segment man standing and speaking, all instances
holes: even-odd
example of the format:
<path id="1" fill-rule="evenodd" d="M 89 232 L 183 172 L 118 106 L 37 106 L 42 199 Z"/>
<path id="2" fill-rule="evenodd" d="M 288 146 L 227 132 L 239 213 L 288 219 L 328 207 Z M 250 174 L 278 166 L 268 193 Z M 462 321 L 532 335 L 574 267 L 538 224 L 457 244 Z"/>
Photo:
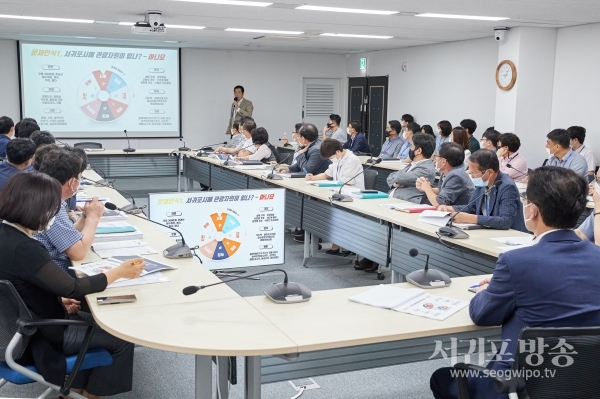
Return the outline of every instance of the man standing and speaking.
<path id="1" fill-rule="evenodd" d="M 234 122 L 238 122 L 239 123 L 242 117 L 252 117 L 254 107 L 253 106 L 252 102 L 244 98 L 244 87 L 239 85 L 234 88 L 234 100 L 231 107 L 229 123 L 225 134 L 231 134 L 231 128 Z"/>

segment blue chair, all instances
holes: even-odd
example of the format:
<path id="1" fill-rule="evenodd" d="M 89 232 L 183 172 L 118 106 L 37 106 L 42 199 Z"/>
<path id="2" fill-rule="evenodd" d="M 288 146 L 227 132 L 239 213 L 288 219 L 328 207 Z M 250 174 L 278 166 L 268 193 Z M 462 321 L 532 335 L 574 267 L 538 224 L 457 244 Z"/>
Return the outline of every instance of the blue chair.
<path id="1" fill-rule="evenodd" d="M 112 364 L 112 357 L 105 349 L 88 350 L 89 344 L 96 326 L 93 322 L 63 319 L 56 319 L 34 320 L 33 316 L 24 303 L 13 285 L 8 281 L 0 280 L 0 388 L 8 382 L 18 385 L 22 385 L 37 382 L 48 388 L 36 399 L 47 398 L 53 391 L 77 399 L 85 399 L 82 395 L 69 391 L 76 375 L 79 371 Z M 75 325 L 88 327 L 82 347 L 77 355 L 70 356 L 66 358 L 68 377 L 62 387 L 49 383 L 41 376 L 33 365 L 21 365 L 16 363 L 24 354 L 30 339 L 39 327 L 51 325 Z"/>

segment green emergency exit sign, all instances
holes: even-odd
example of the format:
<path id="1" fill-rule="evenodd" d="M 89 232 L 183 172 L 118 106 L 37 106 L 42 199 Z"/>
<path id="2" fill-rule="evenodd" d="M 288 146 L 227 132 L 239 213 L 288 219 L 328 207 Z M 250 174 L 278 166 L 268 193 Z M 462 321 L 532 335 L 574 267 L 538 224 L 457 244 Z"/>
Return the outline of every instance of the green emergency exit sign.
<path id="1" fill-rule="evenodd" d="M 359 67 L 360 65 L 360 70 L 362 71 L 367 69 L 367 58 L 360 58 Z"/>

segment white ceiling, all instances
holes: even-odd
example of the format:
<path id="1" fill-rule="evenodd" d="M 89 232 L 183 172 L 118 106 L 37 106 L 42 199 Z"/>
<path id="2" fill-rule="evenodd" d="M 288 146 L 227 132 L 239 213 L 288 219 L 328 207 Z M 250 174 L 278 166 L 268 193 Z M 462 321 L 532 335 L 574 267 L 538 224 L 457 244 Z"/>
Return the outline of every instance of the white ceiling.
<path id="1" fill-rule="evenodd" d="M 193 25 L 207 26 L 205 30 L 168 29 L 167 34 L 160 36 L 133 35 L 128 26 L 18 20 L 0 18 L 0 38 L 35 41 L 82 42 L 90 41 L 76 36 L 95 37 L 94 43 L 133 45 L 153 45 L 202 48 L 333 53 L 340 54 L 379 50 L 488 37 L 493 38 L 493 26 L 508 26 L 561 27 L 600 22 L 600 0 L 340 0 L 302 0 L 307 4 L 321 6 L 371 9 L 403 12 L 409 15 L 368 15 L 296 10 L 301 0 L 270 0 L 277 2 L 268 8 L 207 4 L 165 0 L 0 0 L 0 14 L 100 20 L 100 21 L 133 22 L 142 20 L 147 10 L 161 10 L 164 24 Z M 506 21 L 494 22 L 450 19 L 418 18 L 410 14 L 425 13 L 461 14 L 512 18 Z M 225 32 L 224 28 L 235 28 L 304 31 L 305 35 L 300 38 L 258 37 L 262 34 Z M 323 37 L 319 33 L 338 33 L 395 36 L 388 40 Z M 180 43 L 164 43 L 173 40 Z"/>

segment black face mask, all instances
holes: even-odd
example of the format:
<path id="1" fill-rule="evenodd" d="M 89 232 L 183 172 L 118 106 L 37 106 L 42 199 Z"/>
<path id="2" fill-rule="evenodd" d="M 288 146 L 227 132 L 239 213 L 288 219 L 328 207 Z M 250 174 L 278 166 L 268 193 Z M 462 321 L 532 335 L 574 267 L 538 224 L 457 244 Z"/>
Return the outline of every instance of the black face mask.
<path id="1" fill-rule="evenodd" d="M 386 131 L 385 135 L 386 137 L 390 137 L 391 133 L 391 132 Z"/>
<path id="2" fill-rule="evenodd" d="M 409 149 L 409 153 L 408 156 L 411 161 L 414 160 L 415 156 L 415 154 L 413 150 Z"/>
<path id="3" fill-rule="evenodd" d="M 332 126 L 332 124 L 331 123 L 327 123 L 326 127 L 327 126 L 329 128 L 333 127 Z"/>

